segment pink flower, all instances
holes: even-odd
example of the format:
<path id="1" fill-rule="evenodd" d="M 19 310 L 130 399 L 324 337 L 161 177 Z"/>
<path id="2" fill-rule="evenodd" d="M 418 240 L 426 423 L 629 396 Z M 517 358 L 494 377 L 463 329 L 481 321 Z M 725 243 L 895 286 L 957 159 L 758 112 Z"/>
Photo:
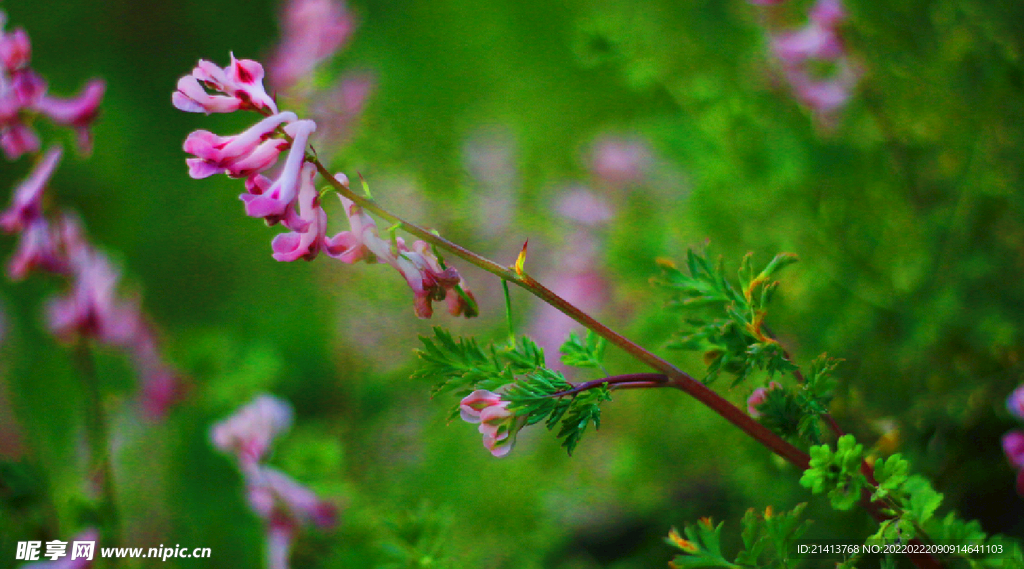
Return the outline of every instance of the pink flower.
<path id="1" fill-rule="evenodd" d="M 1002 443 L 1004 451 L 1011 465 L 1016 469 L 1020 469 L 1024 468 L 1024 431 L 1016 430 L 1012 430 L 1005 434 L 1002 439 Z"/>
<path id="2" fill-rule="evenodd" d="M 17 28 L 9 33 L 0 32 L 0 60 L 7 71 L 12 73 L 28 65 L 31 55 L 31 46 L 29 37 L 23 28 Z M 0 26 L 2 26 L 2 21 L 0 21 Z"/>
<path id="3" fill-rule="evenodd" d="M 269 110 L 274 114 L 278 113 L 276 104 L 266 92 L 262 84 L 264 70 L 258 62 L 250 60 L 237 60 L 232 53 L 231 64 L 226 68 L 221 68 L 208 61 L 200 60 L 190 76 L 179 79 L 177 91 L 172 94 L 172 102 L 177 109 L 189 112 L 203 112 L 207 114 L 215 112 L 231 112 L 241 109 Z M 224 95 L 211 95 L 206 92 L 204 85 L 210 89 Z"/>
<path id="4" fill-rule="evenodd" d="M 1011 393 L 1007 400 L 1007 408 L 1011 414 L 1019 419 L 1024 420 L 1024 385 L 1021 385 Z"/>
<path id="5" fill-rule="evenodd" d="M 500 395 L 486 390 L 476 390 L 460 401 L 460 415 L 462 419 L 470 423 L 480 425 L 478 429 L 483 436 L 483 445 L 496 457 L 502 457 L 507 455 L 513 448 L 517 434 L 525 424 L 526 417 L 518 417 L 508 410 L 509 402 L 501 399 Z"/>
<path id="6" fill-rule="evenodd" d="M 785 64 L 792 65 L 799 65 L 810 59 L 829 60 L 841 57 L 844 53 L 842 42 L 835 29 L 812 20 L 804 28 L 793 31 L 780 32 L 772 38 L 772 50 L 776 57 Z"/>
<path id="7" fill-rule="evenodd" d="M 185 151 L 197 157 L 186 160 L 190 175 L 193 179 L 201 179 L 215 174 L 224 173 L 237 178 L 251 176 L 270 167 L 275 163 L 281 151 L 290 145 L 287 139 L 279 138 L 270 138 L 281 124 L 297 121 L 296 114 L 289 112 L 283 112 L 263 119 L 239 135 L 222 137 L 204 130 L 198 130 L 190 133 L 183 145 Z"/>
<path id="8" fill-rule="evenodd" d="M 260 517 L 268 521 L 272 527 L 281 527 L 296 530 L 302 526 L 311 524 L 321 527 L 330 527 L 336 523 L 337 509 L 332 503 L 319 499 L 316 494 L 284 473 L 269 466 L 262 465 L 251 470 L 247 476 L 248 496 L 251 507 Z"/>
<path id="9" fill-rule="evenodd" d="M 213 445 L 223 452 L 234 453 L 243 466 L 256 464 L 265 456 L 275 437 L 290 427 L 292 420 L 292 409 L 286 402 L 268 395 L 260 395 L 247 405 L 238 410 L 235 414 L 213 426 L 210 433 Z"/>
<path id="10" fill-rule="evenodd" d="M 300 176 L 301 180 L 297 198 L 298 202 L 299 217 L 302 221 L 302 229 L 278 235 L 272 240 L 273 258 L 279 261 L 288 262 L 300 259 L 313 260 L 325 245 L 325 237 L 327 217 L 319 202 L 319 194 L 314 183 L 316 169 L 313 163 L 305 163 Z"/>
<path id="11" fill-rule="evenodd" d="M 465 279 L 460 278 L 458 285 L 468 299 L 463 297 L 454 287 L 447 290 L 445 299 L 448 309 L 449 314 L 456 317 L 461 316 L 468 318 L 474 317 L 478 315 L 475 297 L 469 289 Z"/>
<path id="12" fill-rule="evenodd" d="M 246 194 L 242 194 L 241 199 L 245 202 L 246 214 L 252 217 L 265 218 L 271 225 L 284 217 L 289 206 L 294 207 L 293 203 L 296 199 L 309 136 L 316 128 L 315 122 L 307 120 L 300 120 L 285 127 L 285 131 L 294 138 L 283 168 L 278 177 L 269 187 L 264 188 L 257 184 L 253 185 Z"/>
<path id="13" fill-rule="evenodd" d="M 78 135 L 78 146 L 81 152 L 88 154 L 91 150 L 91 136 L 90 127 L 98 115 L 99 107 L 105 92 L 105 81 L 98 79 L 94 79 L 88 83 L 77 97 L 69 99 L 61 99 L 47 96 L 43 96 L 34 104 L 34 108 L 56 124 L 75 128 Z"/>
<path id="14" fill-rule="evenodd" d="M 87 247 L 70 258 L 71 268 L 73 275 L 72 288 L 67 295 L 51 300 L 47 308 L 49 327 L 54 335 L 69 340 L 76 335 L 92 337 L 111 345 L 126 347 L 138 332 L 141 319 L 136 303 L 119 301 L 114 295 L 119 276 L 104 255 Z"/>
<path id="15" fill-rule="evenodd" d="M 328 239 L 328 251 L 331 256 L 349 264 L 353 264 L 361 260 L 372 262 L 376 261 L 375 255 L 367 245 L 366 242 L 380 242 L 375 245 L 376 249 L 386 251 L 390 255 L 387 244 L 382 241 L 377 232 L 375 221 L 359 206 L 339 193 L 338 195 L 349 221 L 350 231 L 344 231 Z M 336 178 L 348 188 L 348 178 L 343 174 L 336 174 Z"/>
<path id="16" fill-rule="evenodd" d="M 4 128 L 0 132 L 0 147 L 3 151 L 6 158 L 12 161 L 17 159 L 24 154 L 38 152 L 40 148 L 41 144 L 38 136 L 33 129 L 19 122 L 10 125 Z"/>
<path id="17" fill-rule="evenodd" d="M 778 382 L 772 381 L 767 388 L 763 387 L 760 387 L 754 390 L 747 400 L 747 408 L 748 412 L 752 417 L 757 418 L 761 417 L 762 415 L 758 408 L 767 400 L 768 391 L 783 388 Z"/>
<path id="18" fill-rule="evenodd" d="M 62 150 L 58 145 L 49 150 L 35 166 L 29 176 L 14 189 L 11 207 L 7 210 L 0 214 L 0 228 L 9 233 L 22 231 L 28 224 L 42 216 L 42 202 L 43 192 L 62 154 Z"/>
<path id="19" fill-rule="evenodd" d="M 611 184 L 618 186 L 639 183 L 644 179 L 650 166 L 651 158 L 651 153 L 645 144 L 637 140 L 614 137 L 606 137 L 595 144 L 592 152 L 591 167 L 594 174 L 599 178 Z"/>
<path id="20" fill-rule="evenodd" d="M 348 39 L 354 29 L 354 20 L 343 3 L 330 0 L 292 0 L 286 4 L 283 16 L 282 40 L 269 66 L 269 73 L 274 85 L 281 90 L 286 90 L 308 76 L 322 60 L 339 50 Z"/>

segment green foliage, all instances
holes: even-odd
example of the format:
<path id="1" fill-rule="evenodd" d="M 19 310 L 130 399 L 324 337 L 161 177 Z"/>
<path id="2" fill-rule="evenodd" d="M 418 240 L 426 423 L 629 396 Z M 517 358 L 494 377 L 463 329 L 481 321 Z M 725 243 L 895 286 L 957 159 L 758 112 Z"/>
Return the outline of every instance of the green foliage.
<path id="1" fill-rule="evenodd" d="M 810 447 L 810 466 L 801 476 L 800 483 L 815 494 L 826 492 L 833 507 L 838 510 L 848 510 L 854 506 L 860 498 L 860 491 L 867 484 L 866 477 L 859 471 L 863 457 L 863 446 L 857 443 L 852 435 L 845 435 L 838 439 L 835 452 L 827 444 Z"/>
<path id="2" fill-rule="evenodd" d="M 526 415 L 526 426 L 544 421 L 548 429 L 553 429 L 560 424 L 557 436 L 571 455 L 589 425 L 593 423 L 595 429 L 600 427 L 600 404 L 611 399 L 608 385 L 601 385 L 585 391 L 563 395 L 573 387 L 560 373 L 546 369 L 541 369 L 518 380 L 507 391 L 502 397 L 511 402 L 509 408 L 518 415 Z"/>
<path id="3" fill-rule="evenodd" d="M 793 371 L 796 367 L 787 357 L 783 348 L 764 329 L 766 307 L 779 283 L 770 279 L 779 270 L 796 261 L 796 255 L 780 253 L 761 271 L 755 274 L 751 255 L 745 256 L 739 270 L 740 290 L 735 289 L 726 278 L 721 260 L 713 267 L 703 255 L 689 249 L 686 263 L 688 274 L 681 271 L 671 262 L 662 261 L 658 264 L 662 272 L 652 283 L 673 292 L 668 305 L 673 310 L 689 312 L 699 308 L 704 314 L 685 320 L 694 330 L 683 334 L 668 345 L 675 349 L 703 352 L 708 368 L 705 383 L 711 383 L 722 370 L 736 375 L 733 385 L 740 383 L 754 370 L 765 370 L 771 375 Z"/>
<path id="4" fill-rule="evenodd" d="M 439 509 L 424 500 L 417 509 L 403 512 L 384 522 L 387 530 L 380 542 L 380 548 L 384 555 L 386 561 L 377 566 L 377 569 L 454 569 L 459 567 L 446 553 L 445 546 L 449 545 L 448 540 L 453 520 L 450 512 L 445 509 Z"/>
<path id="5" fill-rule="evenodd" d="M 737 554 L 733 562 L 729 562 L 722 554 L 720 540 L 723 522 L 714 527 L 709 517 L 702 519 L 695 525 L 687 524 L 684 528 L 685 538 L 673 528 L 666 541 L 683 552 L 672 561 L 670 566 L 681 568 L 724 567 L 733 569 L 744 568 L 778 567 L 783 568 L 794 567 L 795 563 L 789 557 L 795 551 L 794 542 L 802 536 L 811 524 L 810 520 L 801 521 L 800 517 L 807 504 L 798 504 L 792 511 L 775 514 L 770 506 L 762 516 L 749 509 L 742 519 L 742 531 L 741 536 L 744 548 Z"/>
<path id="6" fill-rule="evenodd" d="M 440 327 L 433 327 L 434 338 L 420 337 L 425 349 L 415 351 L 420 358 L 421 365 L 412 375 L 412 379 L 424 379 L 436 382 L 432 396 L 453 391 L 464 394 L 476 389 L 494 389 L 514 382 L 516 375 L 528 373 L 545 367 L 543 350 L 529 337 L 521 337 L 517 344 L 500 347 L 490 346 L 485 353 L 473 338 L 454 339 L 449 332 Z"/>
<path id="7" fill-rule="evenodd" d="M 591 330 L 587 330 L 585 339 L 581 340 L 575 331 L 571 331 L 569 337 L 564 344 L 560 347 L 561 361 L 564 365 L 583 368 L 603 368 L 603 361 L 606 344 L 606 340 Z"/>

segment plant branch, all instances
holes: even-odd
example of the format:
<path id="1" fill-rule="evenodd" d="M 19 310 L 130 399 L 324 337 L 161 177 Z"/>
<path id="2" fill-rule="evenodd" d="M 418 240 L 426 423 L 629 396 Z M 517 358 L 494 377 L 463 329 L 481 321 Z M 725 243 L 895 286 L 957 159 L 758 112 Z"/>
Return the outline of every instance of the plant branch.
<path id="1" fill-rule="evenodd" d="M 667 386 L 675 387 L 689 394 L 738 427 L 771 451 L 803 470 L 809 466 L 809 456 L 762 425 L 740 409 L 703 384 L 662 358 L 649 351 L 603 324 L 542 285 L 523 271 L 516 271 L 498 264 L 442 237 L 436 235 L 382 208 L 374 201 L 358 194 L 334 178 L 319 160 L 313 160 L 317 169 L 337 191 L 360 206 L 394 223 L 401 223 L 405 230 L 431 244 L 446 250 L 466 261 L 508 282 L 516 284 L 620 348 L 668 378 Z"/>

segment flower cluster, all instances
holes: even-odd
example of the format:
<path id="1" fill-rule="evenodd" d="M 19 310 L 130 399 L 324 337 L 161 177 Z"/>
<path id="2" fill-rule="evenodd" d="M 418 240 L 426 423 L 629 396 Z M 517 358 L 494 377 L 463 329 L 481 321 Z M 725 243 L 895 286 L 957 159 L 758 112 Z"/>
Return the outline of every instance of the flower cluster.
<path id="1" fill-rule="evenodd" d="M 777 31 L 769 30 L 771 52 L 780 64 L 783 76 L 799 101 L 819 118 L 827 122 L 834 120 L 837 114 L 847 105 L 858 82 L 861 74 L 846 52 L 839 29 L 848 17 L 841 0 L 818 0 L 809 12 L 807 24 L 801 28 Z M 785 0 L 760 1 L 750 0 L 756 4 L 778 4 Z"/>
<path id="2" fill-rule="evenodd" d="M 107 257 L 88 242 L 76 217 L 66 212 L 48 218 L 44 206 L 46 190 L 63 154 L 61 146 L 53 146 L 37 159 L 30 174 L 14 188 L 9 208 L 0 213 L 0 231 L 19 235 L 19 241 L 6 269 L 9 278 L 18 282 L 37 270 L 62 277 L 68 284 L 65 294 L 50 301 L 46 311 L 49 330 L 59 339 L 70 341 L 83 336 L 126 352 L 134 361 L 142 382 L 142 404 L 148 416 L 161 418 L 178 395 L 179 383 L 175 373 L 160 359 L 155 334 L 141 313 L 137 299 L 122 300 L 116 294 L 119 275 Z M 22 29 L 7 34 L 0 32 L 0 56 L 4 67 L 0 75 L 0 104 L 3 123 L 2 144 L 9 159 L 39 152 L 40 140 L 23 121 L 26 111 L 41 111 L 57 123 L 72 126 L 78 130 L 80 144 L 84 147 L 89 145 L 89 127 L 96 116 L 103 91 L 103 82 L 93 81 L 77 101 L 65 101 L 45 96 L 45 82 L 27 66 L 30 49 L 28 37 Z M 27 84 L 33 85 L 32 96 L 19 99 L 22 88 Z"/>
<path id="3" fill-rule="evenodd" d="M 270 569 L 287 569 L 290 549 L 297 533 L 303 527 L 311 524 L 321 527 L 331 527 L 335 524 L 337 509 L 332 503 L 319 499 L 313 492 L 282 472 L 263 463 L 275 438 L 290 427 L 293 415 L 290 405 L 269 395 L 260 395 L 230 417 L 214 425 L 210 430 L 211 441 L 218 450 L 235 456 L 245 479 L 248 500 L 253 511 L 267 523 L 267 545 L 268 565 Z"/>
<path id="4" fill-rule="evenodd" d="M 1004 435 L 1002 441 L 1004 451 L 1011 465 L 1018 472 L 1016 483 L 1018 493 L 1024 497 L 1024 430 L 1014 429 Z M 1010 394 L 1007 400 L 1007 407 L 1010 413 L 1018 419 L 1024 421 L 1024 384 Z"/>
<path id="5" fill-rule="evenodd" d="M 24 154 L 38 153 L 41 149 L 41 140 L 30 125 L 36 116 L 42 115 L 58 125 L 71 127 L 76 130 L 78 145 L 83 154 L 91 151 L 91 135 L 89 127 L 96 117 L 105 89 L 105 83 L 97 78 L 88 82 L 77 97 L 66 99 L 49 96 L 46 81 L 30 67 L 31 45 L 27 34 L 21 27 L 9 32 L 2 31 L 7 16 L 0 11 L 0 147 L 8 160 L 15 160 Z"/>
<path id="6" fill-rule="evenodd" d="M 248 109 L 258 111 L 266 117 L 239 135 L 219 136 L 203 129 L 190 133 L 184 144 L 184 150 L 195 157 L 187 160 L 190 176 L 198 179 L 221 173 L 234 178 L 244 178 L 246 192 L 240 196 L 248 216 L 262 219 L 271 226 L 279 223 L 290 231 L 277 235 L 272 242 L 272 256 L 279 261 L 312 260 L 322 253 L 345 262 L 385 263 L 396 269 L 405 278 L 415 295 L 415 315 L 425 319 L 433 314 L 432 301 L 446 301 L 451 315 L 475 316 L 475 302 L 455 268 L 445 268 L 426 242 L 416 241 L 410 248 L 400 237 L 390 243 L 381 238 L 371 217 L 353 202 L 338 194 L 350 223 L 350 230 L 327 237 L 327 216 L 314 183 L 318 165 L 307 156 L 310 137 L 318 127 L 313 121 L 300 119 L 292 111 L 279 112 L 275 102 L 266 92 L 262 83 L 264 73 L 262 65 L 252 60 L 236 60 L 232 54 L 230 65 L 224 69 L 201 60 L 191 74 L 179 80 L 178 89 L 172 96 L 172 103 L 182 111 L 213 113 Z M 273 180 L 264 174 L 276 164 L 281 153 L 286 151 L 287 155 Z M 333 177 L 348 192 L 348 178 L 340 172 Z"/>
<path id="7" fill-rule="evenodd" d="M 483 445 L 496 457 L 506 456 L 513 448 L 518 432 L 525 426 L 526 417 L 519 417 L 507 409 L 511 402 L 501 399 L 501 395 L 487 390 L 475 390 L 460 401 L 460 415 L 462 419 L 472 424 L 479 424 L 479 431 L 483 436 Z"/>

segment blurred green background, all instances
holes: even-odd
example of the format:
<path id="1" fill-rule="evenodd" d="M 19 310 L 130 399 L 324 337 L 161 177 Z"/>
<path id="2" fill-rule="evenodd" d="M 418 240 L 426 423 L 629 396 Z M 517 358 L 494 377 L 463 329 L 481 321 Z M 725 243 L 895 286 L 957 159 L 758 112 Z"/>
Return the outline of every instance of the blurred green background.
<path id="1" fill-rule="evenodd" d="M 373 73 L 375 87 L 348 145 L 333 152 L 332 168 L 366 177 L 380 201 L 501 263 L 511 263 L 528 237 L 531 273 L 555 281 L 581 258 L 600 284 L 593 310 L 605 321 L 700 376 L 700 358 L 661 349 L 680 325 L 648 282 L 658 257 L 682 259 L 687 248 L 704 246 L 734 265 L 750 250 L 764 263 L 777 251 L 797 252 L 803 262 L 786 271 L 770 324 L 802 364 L 823 352 L 845 359 L 834 416 L 861 441 L 904 453 L 964 517 L 979 519 L 986 531 L 1024 537 L 1024 509 L 999 441 L 1013 425 L 1004 397 L 1021 382 L 1024 317 L 1024 67 L 1024 3 L 991 1 L 851 0 L 845 38 L 866 74 L 834 130 L 819 127 L 776 79 L 756 7 L 739 0 L 651 1 L 436 0 L 432 2 L 352 1 L 359 25 L 350 46 L 317 78 L 324 83 L 352 69 Z M 671 526 L 712 515 L 734 530 L 747 507 L 784 509 L 809 499 L 814 537 L 856 540 L 872 531 L 863 512 L 835 515 L 796 483 L 800 475 L 679 392 L 619 392 L 605 408 L 601 431 L 589 433 L 571 459 L 540 426 L 525 430 L 510 457 L 495 460 L 483 449 L 475 427 L 445 420 L 455 400 L 429 400 L 429 385 L 410 383 L 417 337 L 437 324 L 484 341 L 502 341 L 505 328 L 499 282 L 456 261 L 482 305 L 482 318 L 456 321 L 439 310 L 431 321 L 415 320 L 409 290 L 392 270 L 330 260 L 278 264 L 269 254 L 273 230 L 242 214 L 239 180 L 188 178 L 180 143 L 196 127 L 224 134 L 240 131 L 252 117 L 185 115 L 169 105 L 174 83 L 202 57 L 226 65 L 229 55 L 264 60 L 278 39 L 278 3 L 270 1 L 97 2 L 6 0 L 9 26 L 25 26 L 33 40 L 33 64 L 57 94 L 72 95 L 89 77 L 103 77 L 108 87 L 91 159 L 67 154 L 52 183 L 55 203 L 79 211 L 94 242 L 116 258 L 161 333 L 167 358 L 189 379 L 188 395 L 162 424 L 141 420 L 133 409 L 134 378 L 123 357 L 111 351 L 96 355 L 115 438 L 117 481 L 125 545 L 211 547 L 213 559 L 176 562 L 180 567 L 260 566 L 263 546 L 261 524 L 246 506 L 240 474 L 208 442 L 208 427 L 260 392 L 272 392 L 296 406 L 296 426 L 277 445 L 271 462 L 343 506 L 338 528 L 304 533 L 292 559 L 295 567 L 662 568 L 672 555 L 661 539 Z M 0 566 L 6 566 L 19 539 L 68 539 L 89 521 L 83 490 L 83 391 L 70 350 L 46 335 L 40 311 L 58 283 L 38 276 L 21 283 L 0 282 L 5 331 L 0 349 L 4 451 L 0 459 Z M 641 173 L 625 182 L 595 172 L 594 157 L 609 140 L 642 147 Z M 583 186 L 606 203 L 612 219 L 589 226 L 556 213 L 561 199 Z M 540 332 L 550 325 L 532 297 L 513 291 L 516 327 Z M 0 186 L 10 187 L 28 171 L 26 160 L 0 165 Z M 611 373 L 647 371 L 610 350 Z M 328 203 L 333 233 L 345 227 L 337 203 Z M 16 241 L 0 235 L 0 250 L 7 257 Z M 43 137 L 70 139 L 66 132 L 42 128 Z M 750 389 L 738 388 L 726 395 L 741 403 Z M 810 4 L 793 1 L 794 15 Z"/>

